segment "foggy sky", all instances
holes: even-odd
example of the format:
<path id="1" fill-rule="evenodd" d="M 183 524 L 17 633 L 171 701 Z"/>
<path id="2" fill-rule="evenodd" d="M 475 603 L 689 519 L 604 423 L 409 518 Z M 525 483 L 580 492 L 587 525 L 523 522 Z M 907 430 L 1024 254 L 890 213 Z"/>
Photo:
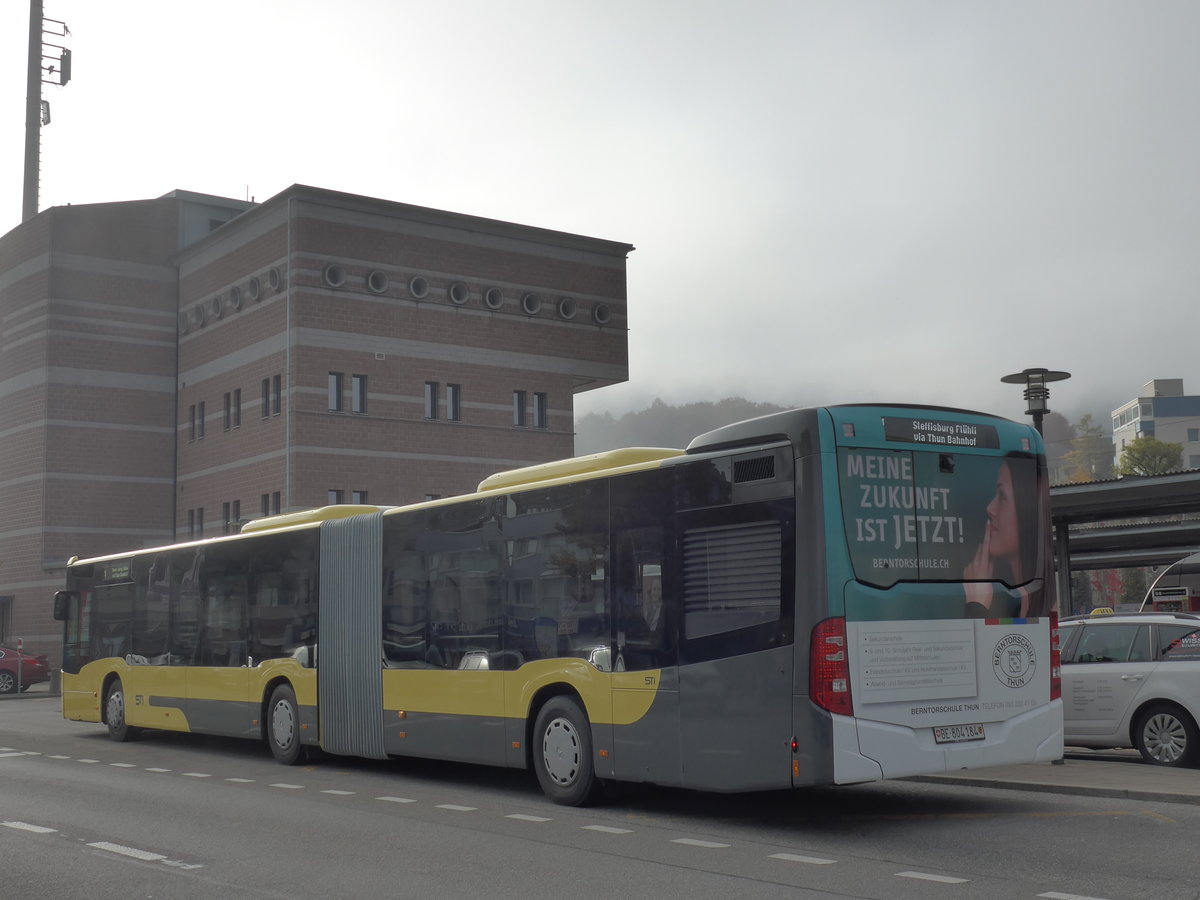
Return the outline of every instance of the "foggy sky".
<path id="1" fill-rule="evenodd" d="M 1022 392 L 999 377 L 1034 365 L 1070 371 L 1073 379 L 1052 387 L 1051 407 L 1071 417 L 1108 413 L 1153 378 L 1184 378 L 1188 392 L 1200 394 L 1196 344 L 1200 249 L 1200 3 L 1089 0 L 700 2 L 667 0 L 472 0 L 212 1 L 188 6 L 143 0 L 46 0 L 45 15 L 69 23 L 75 74 L 66 88 L 44 87 L 53 120 L 43 131 L 41 206 L 150 198 L 178 189 L 263 200 L 294 182 L 629 242 L 630 383 L 577 397 L 579 413 L 737 396 L 789 405 L 870 400 L 933 402 L 1023 418 Z M 28 5 L 10 0 L 0 14 L 0 233 L 20 222 Z"/>

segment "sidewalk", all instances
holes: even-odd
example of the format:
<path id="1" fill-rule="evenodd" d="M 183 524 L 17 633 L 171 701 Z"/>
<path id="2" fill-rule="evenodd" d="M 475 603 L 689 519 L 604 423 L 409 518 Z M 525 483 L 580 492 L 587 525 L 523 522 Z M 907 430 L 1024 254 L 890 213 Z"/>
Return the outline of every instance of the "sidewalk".
<path id="1" fill-rule="evenodd" d="M 907 780 L 948 784 L 957 783 L 975 786 L 1160 802 L 1200 804 L 1200 769 L 1173 768 L 1146 764 L 1134 750 L 1091 751 L 1078 748 L 1069 748 L 1062 764 L 1040 763 L 974 770 L 952 775 L 916 776 Z"/>

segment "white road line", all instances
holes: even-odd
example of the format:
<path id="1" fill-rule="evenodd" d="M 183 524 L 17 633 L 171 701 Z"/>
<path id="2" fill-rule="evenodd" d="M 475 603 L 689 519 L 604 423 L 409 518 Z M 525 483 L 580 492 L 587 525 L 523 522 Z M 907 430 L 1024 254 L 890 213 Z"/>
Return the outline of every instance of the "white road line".
<path id="1" fill-rule="evenodd" d="M 202 778 L 207 778 L 212 777 L 209 773 L 186 772 L 181 774 L 185 777 Z"/>
<path id="2" fill-rule="evenodd" d="M 273 783 L 268 786 L 275 788 L 286 789 L 303 789 L 304 785 L 285 783 Z"/>
<path id="3" fill-rule="evenodd" d="M 168 773 L 172 771 L 172 770 L 166 768 L 156 767 L 147 767 L 144 771 L 156 773 Z"/>
<path id="4" fill-rule="evenodd" d="M 388 796 L 380 796 L 375 798 L 376 800 L 388 802 L 401 803 L 412 803 L 417 802 L 412 799 Z"/>
<path id="5" fill-rule="evenodd" d="M 831 859 L 815 857 L 786 853 L 771 854 L 769 858 L 778 859 L 785 861 L 819 865 L 835 864 L 838 861 Z"/>
<path id="6" fill-rule="evenodd" d="M 95 764 L 101 762 L 97 759 L 81 758 L 75 761 L 85 764 Z"/>
<path id="7" fill-rule="evenodd" d="M 51 755 L 47 758 L 58 760 L 70 760 L 71 757 L 64 755 L 59 755 Z"/>
<path id="8" fill-rule="evenodd" d="M 114 767 L 125 768 L 137 768 L 136 764 L 124 763 L 117 762 L 119 763 L 110 763 L 110 766 Z"/>
<path id="9" fill-rule="evenodd" d="M 459 811 L 463 812 L 470 811 L 475 811 L 479 808 L 452 804 L 438 804 L 436 808 L 452 811 Z"/>
<path id="10" fill-rule="evenodd" d="M 246 783 L 244 784 L 254 783 L 255 779 L 239 778 L 226 778 L 225 781 L 233 783 Z"/>
<path id="11" fill-rule="evenodd" d="M 507 818 L 536 823 L 542 823 L 552 821 L 552 818 L 522 814 L 510 814 L 505 816 Z"/>
<path id="12" fill-rule="evenodd" d="M 697 847 L 714 849 L 721 848 L 729 848 L 729 844 L 696 839 L 682 838 L 677 839 L 672 839 L 671 842 L 684 845 Z"/>
<path id="13" fill-rule="evenodd" d="M 632 833 L 632 829 L 626 829 L 601 825 L 590 825 L 586 826 L 582 826 L 582 830 L 589 830 L 611 834 L 625 834 Z"/>
<path id="14" fill-rule="evenodd" d="M 1102 898 L 1096 898 L 1080 895 L 1056 892 L 1045 892 L 1036 896 L 1050 900 L 1102 900 Z"/>
<path id="15" fill-rule="evenodd" d="M 321 790 L 321 793 L 338 796 L 352 796 L 357 792 L 331 789 Z"/>
<path id="16" fill-rule="evenodd" d="M 0 822 L 3 826 L 19 830 L 40 834 L 56 833 L 57 829 L 34 825 L 18 821 Z"/>
<path id="17" fill-rule="evenodd" d="M 948 884 L 955 884 L 968 883 L 969 879 L 959 878 L 928 873 L 924 873 L 912 871 L 897 872 L 895 877 L 903 877 Z"/>
<path id="18" fill-rule="evenodd" d="M 20 751 L 12 750 L 14 751 L 0 752 L 0 758 L 9 758 L 26 756 L 39 755 L 39 754 L 24 751 Z"/>
<path id="19" fill-rule="evenodd" d="M 88 844 L 89 847 L 115 853 L 144 861 L 159 861 L 167 859 L 164 855 L 136 849 L 108 842 L 94 842 Z"/>

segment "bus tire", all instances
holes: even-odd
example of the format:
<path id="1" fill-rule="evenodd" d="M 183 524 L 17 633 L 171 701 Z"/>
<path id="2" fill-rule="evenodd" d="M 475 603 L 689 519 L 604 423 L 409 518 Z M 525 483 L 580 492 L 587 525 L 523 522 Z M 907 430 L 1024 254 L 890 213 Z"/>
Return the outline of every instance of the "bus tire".
<path id="1" fill-rule="evenodd" d="M 567 696 L 558 696 L 549 700 L 541 709 L 535 723 L 532 746 L 532 763 L 541 789 L 553 801 L 562 805 L 579 806 L 591 799 L 596 791 L 590 724 L 585 714 L 577 702 Z"/>
<path id="2" fill-rule="evenodd" d="M 140 732 L 140 728 L 128 725 L 125 714 L 126 704 L 122 681 L 118 678 L 114 678 L 109 684 L 105 692 L 104 704 L 105 720 L 110 738 L 118 742 L 124 742 L 136 738 Z"/>
<path id="3" fill-rule="evenodd" d="M 294 691 L 289 684 L 280 684 L 272 692 L 268 706 L 265 726 L 266 740 L 276 760 L 286 765 L 294 765 L 301 760 L 303 747 L 300 742 L 300 727 L 298 707 Z"/>

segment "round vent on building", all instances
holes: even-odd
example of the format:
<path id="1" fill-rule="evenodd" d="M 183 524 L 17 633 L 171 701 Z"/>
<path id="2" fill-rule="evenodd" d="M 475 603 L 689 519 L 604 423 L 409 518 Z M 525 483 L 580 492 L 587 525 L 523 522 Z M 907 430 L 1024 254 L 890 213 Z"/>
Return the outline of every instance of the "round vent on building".
<path id="1" fill-rule="evenodd" d="M 504 296 L 502 290 L 497 287 L 489 287 L 484 294 L 484 301 L 486 306 L 493 310 L 498 310 L 504 305 Z"/>
<path id="2" fill-rule="evenodd" d="M 234 311 L 240 310 L 242 303 L 242 293 L 240 288 L 235 286 L 230 289 L 228 297 L 228 304 L 230 309 Z"/>
<path id="3" fill-rule="evenodd" d="M 336 264 L 328 264 L 323 271 L 324 282 L 329 286 L 334 288 L 338 288 L 344 285 L 346 277 L 345 269 L 340 265 Z"/>
<path id="4" fill-rule="evenodd" d="M 524 312 L 529 315 L 535 315 L 541 310 L 542 302 L 539 295 L 529 291 L 522 296 L 521 304 Z"/>
<path id="5" fill-rule="evenodd" d="M 607 325 L 611 319 L 611 311 L 607 304 L 597 304 L 592 311 L 592 315 L 594 322 L 600 325 Z"/>
<path id="6" fill-rule="evenodd" d="M 267 273 L 267 282 L 269 289 L 273 292 L 278 291 L 281 286 L 281 277 L 279 269 L 273 266 Z"/>
<path id="7" fill-rule="evenodd" d="M 219 319 L 223 314 L 223 306 L 220 296 L 212 298 L 209 302 L 209 311 L 212 319 Z"/>
<path id="8" fill-rule="evenodd" d="M 260 300 L 261 296 L 261 286 L 258 277 L 251 277 L 248 282 L 246 288 L 246 294 L 252 302 L 256 302 Z"/>
<path id="9" fill-rule="evenodd" d="M 448 294 L 452 302 L 457 305 L 464 305 L 469 299 L 470 293 L 466 284 L 462 282 L 453 282 L 448 289 Z"/>
<path id="10" fill-rule="evenodd" d="M 562 297 L 558 304 L 558 311 L 561 318 L 568 320 L 573 319 L 577 313 L 577 304 L 574 298 L 570 297 Z"/>
<path id="11" fill-rule="evenodd" d="M 417 299 L 423 299 L 429 294 L 429 283 L 424 277 L 416 276 L 409 281 L 409 289 L 411 296 Z"/>
<path id="12" fill-rule="evenodd" d="M 370 291 L 377 294 L 381 294 L 385 292 L 389 285 L 389 279 L 386 273 L 379 270 L 373 270 L 366 276 L 366 285 Z"/>
<path id="13" fill-rule="evenodd" d="M 204 304 L 198 304 L 192 309 L 191 316 L 192 322 L 195 327 L 202 327 L 206 324 L 207 316 L 206 310 Z"/>

